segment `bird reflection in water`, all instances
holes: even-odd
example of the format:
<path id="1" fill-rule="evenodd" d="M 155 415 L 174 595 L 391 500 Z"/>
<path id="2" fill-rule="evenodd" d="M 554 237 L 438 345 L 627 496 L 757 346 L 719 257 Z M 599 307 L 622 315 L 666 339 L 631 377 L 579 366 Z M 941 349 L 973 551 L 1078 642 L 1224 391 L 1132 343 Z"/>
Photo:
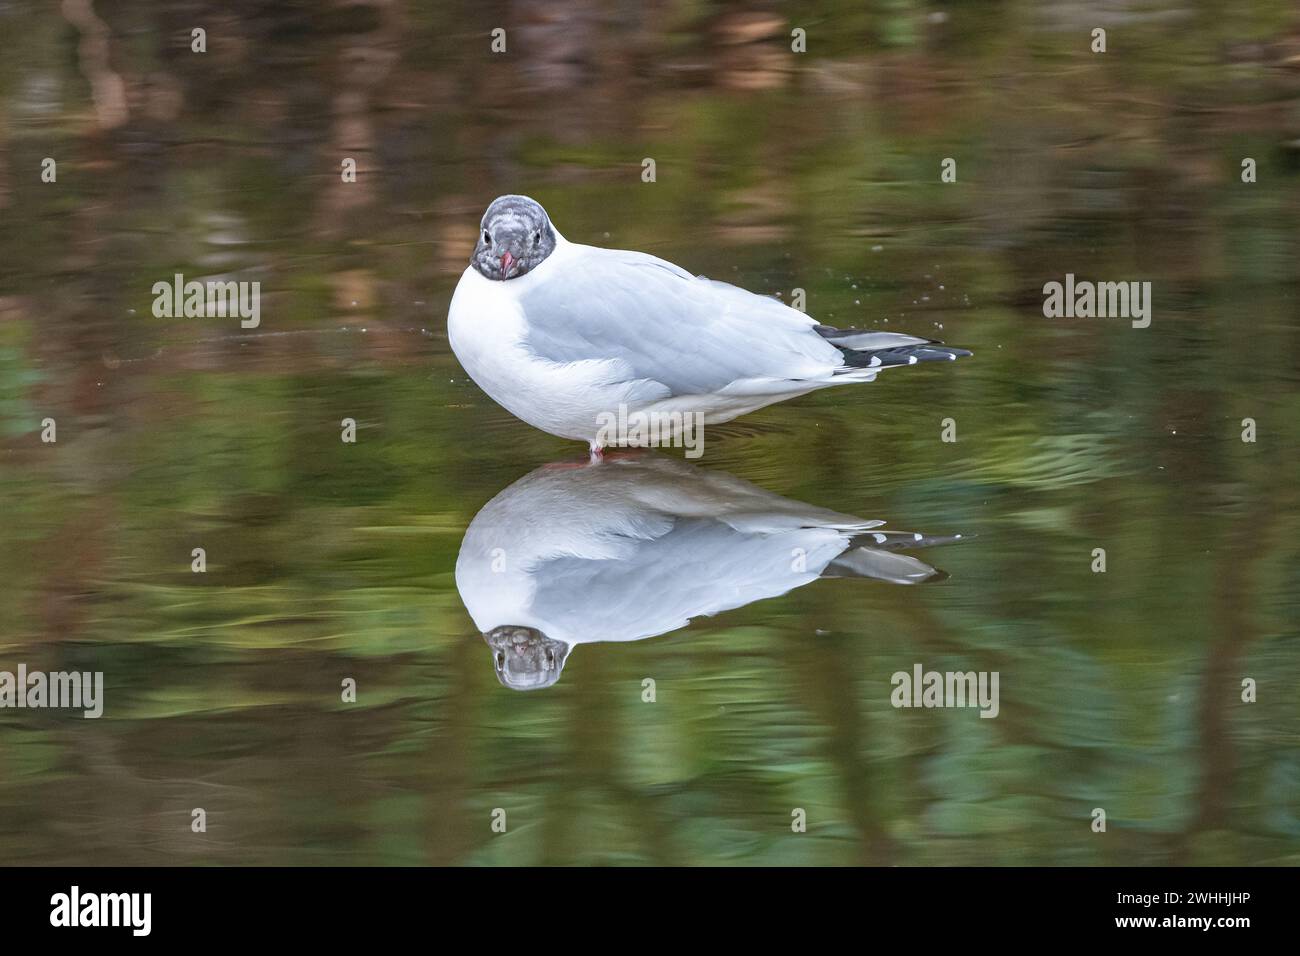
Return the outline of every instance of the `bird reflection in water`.
<path id="1" fill-rule="evenodd" d="M 691 620 L 784 594 L 821 577 L 856 577 L 907 585 L 941 581 L 948 575 L 900 550 L 954 542 L 962 535 L 939 537 L 879 530 L 884 521 L 868 520 L 780 497 L 737 477 L 652 453 L 635 453 L 590 464 L 541 466 L 502 491 L 482 508 L 465 532 L 456 567 L 456 585 L 470 615 L 491 650 L 494 670 L 503 685 L 521 691 L 556 684 L 574 645 L 602 641 L 634 641 L 678 630 Z"/>

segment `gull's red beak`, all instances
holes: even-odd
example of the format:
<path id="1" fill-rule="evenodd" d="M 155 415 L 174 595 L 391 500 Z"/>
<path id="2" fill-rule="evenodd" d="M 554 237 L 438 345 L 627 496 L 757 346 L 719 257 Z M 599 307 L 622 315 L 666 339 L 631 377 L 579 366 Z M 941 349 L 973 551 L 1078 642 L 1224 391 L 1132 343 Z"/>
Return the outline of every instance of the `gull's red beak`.
<path id="1" fill-rule="evenodd" d="M 508 251 L 502 253 L 500 261 L 501 261 L 501 268 L 503 276 L 508 275 L 515 260 L 510 252 Z"/>

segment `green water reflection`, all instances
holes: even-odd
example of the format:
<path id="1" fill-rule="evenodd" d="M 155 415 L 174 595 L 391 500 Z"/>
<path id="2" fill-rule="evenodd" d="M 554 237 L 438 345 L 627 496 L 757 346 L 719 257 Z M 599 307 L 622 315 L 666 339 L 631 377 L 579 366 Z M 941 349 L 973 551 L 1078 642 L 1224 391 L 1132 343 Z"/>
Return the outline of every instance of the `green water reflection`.
<path id="1" fill-rule="evenodd" d="M 0 710 L 0 858 L 9 863 L 752 863 L 1019 864 L 1296 863 L 1300 836 L 1299 482 L 1300 26 L 1290 2 L 1108 4 L 1109 52 L 1089 52 L 1089 4 L 891 2 L 725 8 L 702 4 L 576 5 L 565 19 L 528 4 L 263 4 L 237 16 L 221 3 L 0 5 L 0 668 L 103 670 L 107 700 L 99 722 L 56 711 Z M 462 535 L 485 502 L 537 467 L 584 451 L 513 420 L 468 381 L 446 345 L 445 310 L 488 200 L 507 190 L 536 196 L 571 240 L 641 249 L 761 293 L 806 289 L 808 310 L 823 321 L 937 336 L 976 352 L 965 362 L 889 372 L 873 385 L 808 396 L 709 432 L 701 469 L 729 473 L 788 500 L 976 540 L 923 553 L 951 578 L 926 588 L 825 579 L 643 641 L 584 645 L 553 688 L 524 695 L 502 688 L 454 582 Z M 242 332 L 235 320 L 153 318 L 151 284 L 177 273 L 261 281 L 261 328 Z M 1154 322 L 1042 318 L 1042 284 L 1066 275 L 1153 282 Z M 891 673 L 928 668 L 1001 672 L 1001 714 L 892 708 Z M 490 54 L 488 31 L 507 23 L 511 52 Z M 807 28 L 809 53 L 789 54 L 789 29 Z M 208 53 L 190 53 L 190 28 L 207 27 Z M 342 158 L 358 159 L 358 182 L 340 182 Z M 192 808 L 208 811 L 207 834 L 190 832 Z M 190 573 L 192 548 L 207 550 L 207 573 Z M 1242 157 L 1257 160 L 1258 182 L 1241 183 Z M 957 183 L 939 182 L 944 157 L 957 159 Z M 1107 810 L 1107 834 L 1090 832 L 1093 807 Z M 356 445 L 339 441 L 344 417 L 358 422 Z M 794 807 L 807 810 L 808 833 L 790 832 Z M 40 181 L 43 158 L 57 159 L 57 183 Z M 57 444 L 40 442 L 45 417 L 57 420 Z M 1258 681 L 1258 702 L 1240 701 L 1245 677 Z M 507 809 L 508 833 L 490 831 L 496 807 Z"/>

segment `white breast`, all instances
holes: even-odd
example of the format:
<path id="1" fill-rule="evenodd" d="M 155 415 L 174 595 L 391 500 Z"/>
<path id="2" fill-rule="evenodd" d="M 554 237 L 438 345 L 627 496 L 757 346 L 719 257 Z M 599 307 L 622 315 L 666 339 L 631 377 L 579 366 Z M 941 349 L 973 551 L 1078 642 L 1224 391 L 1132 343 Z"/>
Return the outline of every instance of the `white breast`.
<path id="1" fill-rule="evenodd" d="M 527 322 L 518 300 L 520 294 L 540 271 L 547 269 L 566 251 L 561 247 L 532 273 L 505 281 L 491 281 L 469 266 L 463 274 L 453 295 L 448 314 L 448 331 L 451 348 L 469 375 L 490 397 L 520 419 L 553 435 L 586 441 L 593 440 L 599 427 L 598 414 L 604 409 L 616 407 L 623 389 L 611 389 L 610 362 L 590 361 L 562 364 L 542 359 L 523 346 Z"/>

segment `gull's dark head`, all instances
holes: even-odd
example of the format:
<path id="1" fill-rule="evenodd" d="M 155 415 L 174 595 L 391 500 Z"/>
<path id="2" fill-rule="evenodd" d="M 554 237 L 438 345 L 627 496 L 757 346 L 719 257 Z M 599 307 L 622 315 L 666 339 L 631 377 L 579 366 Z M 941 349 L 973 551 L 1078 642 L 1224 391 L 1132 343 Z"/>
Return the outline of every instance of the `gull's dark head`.
<path id="1" fill-rule="evenodd" d="M 549 687 L 558 681 L 570 650 L 570 645 L 547 637 L 535 628 L 505 625 L 494 628 L 483 636 L 492 652 L 495 673 L 502 684 L 514 690 L 528 690 Z"/>
<path id="2" fill-rule="evenodd" d="M 506 280 L 526 274 L 546 259 L 555 249 L 557 238 L 548 216 L 540 204 L 528 197 L 519 195 L 506 195 L 498 198 L 489 205 L 482 219 L 477 243 L 470 262 L 474 269 L 490 280 Z"/>

